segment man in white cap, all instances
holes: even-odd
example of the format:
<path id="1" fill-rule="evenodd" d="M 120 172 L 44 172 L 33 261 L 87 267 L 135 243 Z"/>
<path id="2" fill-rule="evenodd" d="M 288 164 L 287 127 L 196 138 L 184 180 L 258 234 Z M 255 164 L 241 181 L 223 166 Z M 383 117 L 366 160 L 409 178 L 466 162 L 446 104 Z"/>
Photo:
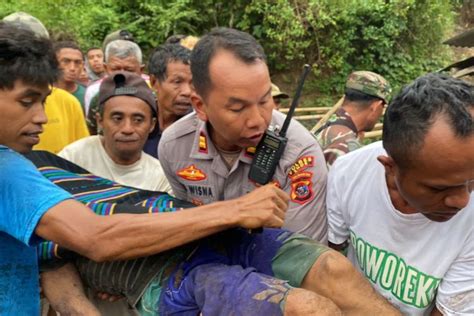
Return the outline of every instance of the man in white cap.
<path id="1" fill-rule="evenodd" d="M 282 103 L 283 98 L 284 99 L 288 99 L 289 97 L 289 95 L 284 92 L 282 92 L 278 86 L 272 83 L 271 87 L 272 85 L 271 95 L 273 99 L 275 106 L 276 109 L 279 109 Z"/>

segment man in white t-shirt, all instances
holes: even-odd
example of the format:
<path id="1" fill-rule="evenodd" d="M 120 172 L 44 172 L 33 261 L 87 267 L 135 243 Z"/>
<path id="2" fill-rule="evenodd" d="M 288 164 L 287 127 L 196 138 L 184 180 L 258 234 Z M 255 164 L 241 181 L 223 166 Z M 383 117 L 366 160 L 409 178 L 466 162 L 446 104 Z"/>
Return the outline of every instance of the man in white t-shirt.
<path id="1" fill-rule="evenodd" d="M 389 106 L 384 119 L 383 142 L 378 142 L 339 158 L 329 173 L 327 202 L 329 226 L 329 240 L 333 247 L 340 250 L 347 248 L 349 258 L 373 284 L 377 290 L 404 313 L 411 315 L 474 315 L 474 196 L 471 192 L 474 185 L 474 87 L 465 82 L 438 74 L 430 74 L 419 78 L 402 90 Z"/>
<path id="2" fill-rule="evenodd" d="M 63 149 L 58 155 L 80 166 L 95 175 L 112 180 L 121 184 L 146 190 L 171 192 L 171 188 L 163 172 L 160 161 L 142 151 L 149 134 L 153 129 L 156 123 L 156 115 L 157 111 L 155 98 L 151 90 L 143 79 L 139 75 L 129 72 L 118 72 L 102 80 L 100 91 L 100 103 L 97 121 L 103 132 L 103 136 L 96 135 L 85 138 L 71 144 Z"/>

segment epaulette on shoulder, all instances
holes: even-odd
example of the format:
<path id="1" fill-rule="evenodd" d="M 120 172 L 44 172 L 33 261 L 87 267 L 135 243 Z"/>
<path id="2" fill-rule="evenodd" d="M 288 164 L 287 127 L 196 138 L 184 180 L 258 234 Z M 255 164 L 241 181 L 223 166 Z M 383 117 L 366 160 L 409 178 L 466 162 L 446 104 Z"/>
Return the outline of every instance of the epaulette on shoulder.
<path id="1" fill-rule="evenodd" d="M 166 137 L 168 141 L 178 139 L 194 133 L 198 127 L 199 123 L 199 119 L 194 115 L 189 115 L 182 118 L 168 127 L 165 131 L 168 135 Z"/>

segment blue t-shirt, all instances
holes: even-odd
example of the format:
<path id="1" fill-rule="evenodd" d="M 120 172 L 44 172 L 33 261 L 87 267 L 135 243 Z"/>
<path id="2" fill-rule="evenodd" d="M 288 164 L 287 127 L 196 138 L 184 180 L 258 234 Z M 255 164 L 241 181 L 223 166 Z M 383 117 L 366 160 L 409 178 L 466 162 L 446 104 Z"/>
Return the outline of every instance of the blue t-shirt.
<path id="1" fill-rule="evenodd" d="M 36 245 L 41 239 L 33 233 L 43 214 L 60 202 L 71 198 L 70 194 L 58 187 L 42 176 L 32 163 L 19 154 L 4 146 L 0 146 L 0 315 L 39 315 L 39 276 L 36 249 Z"/>

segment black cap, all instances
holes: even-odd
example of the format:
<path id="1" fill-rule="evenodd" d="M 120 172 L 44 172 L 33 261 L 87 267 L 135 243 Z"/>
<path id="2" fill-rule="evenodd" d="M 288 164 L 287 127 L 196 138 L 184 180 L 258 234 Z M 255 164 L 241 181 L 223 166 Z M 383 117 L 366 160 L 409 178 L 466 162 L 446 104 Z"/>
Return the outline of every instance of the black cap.
<path id="1" fill-rule="evenodd" d="M 144 80 L 138 74 L 130 72 L 123 71 L 121 72 L 116 72 L 106 78 L 101 82 L 99 94 L 99 103 L 101 106 L 109 99 L 115 96 L 119 96 L 123 95 L 128 96 L 133 96 L 141 99 L 149 105 L 156 117 L 157 111 L 156 99 L 152 91 Z"/>

